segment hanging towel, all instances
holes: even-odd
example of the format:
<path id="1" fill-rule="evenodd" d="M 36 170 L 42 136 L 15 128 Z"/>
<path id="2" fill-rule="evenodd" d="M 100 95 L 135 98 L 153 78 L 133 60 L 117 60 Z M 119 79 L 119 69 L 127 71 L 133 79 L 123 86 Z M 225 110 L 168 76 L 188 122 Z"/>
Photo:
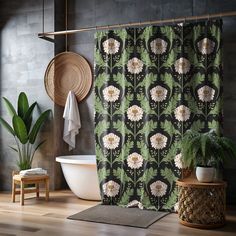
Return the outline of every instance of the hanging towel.
<path id="1" fill-rule="evenodd" d="M 39 175 L 46 175 L 47 173 L 47 171 L 41 168 L 31 168 L 33 169 L 28 169 L 20 171 L 19 174 L 22 176 Z"/>
<path id="2" fill-rule="evenodd" d="M 77 101 L 75 95 L 71 90 L 68 94 L 65 106 L 63 117 L 65 119 L 64 122 L 64 127 L 63 140 L 67 143 L 69 144 L 69 150 L 72 150 L 74 147 L 75 149 L 75 137 L 79 132 L 80 127 L 81 129 L 81 124 L 79 111 Z"/>

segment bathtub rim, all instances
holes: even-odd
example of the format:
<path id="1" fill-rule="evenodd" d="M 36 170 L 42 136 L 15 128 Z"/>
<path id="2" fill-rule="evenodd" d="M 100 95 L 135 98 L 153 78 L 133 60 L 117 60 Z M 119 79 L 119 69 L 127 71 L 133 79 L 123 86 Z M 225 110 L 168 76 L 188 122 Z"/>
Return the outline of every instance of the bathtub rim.
<path id="1" fill-rule="evenodd" d="M 65 155 L 63 156 L 57 156 L 55 160 L 60 163 L 65 164 L 63 163 L 68 164 L 75 164 L 92 165 L 96 165 L 96 155 Z M 82 159 L 79 159 L 80 158 Z"/>

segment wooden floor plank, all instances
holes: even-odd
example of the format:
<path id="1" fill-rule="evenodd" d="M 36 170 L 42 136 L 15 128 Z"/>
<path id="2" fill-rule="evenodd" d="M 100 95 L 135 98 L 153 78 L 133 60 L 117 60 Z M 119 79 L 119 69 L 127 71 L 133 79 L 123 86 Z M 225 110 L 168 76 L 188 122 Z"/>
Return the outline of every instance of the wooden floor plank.
<path id="1" fill-rule="evenodd" d="M 77 213 L 90 207 L 98 204 L 98 202 L 81 200 L 77 198 L 69 191 L 51 192 L 50 201 L 46 202 L 43 197 L 39 199 L 34 198 L 29 194 L 27 199 L 25 201 L 25 206 L 21 206 L 17 198 L 15 203 L 11 203 L 11 195 L 8 193 L 0 193 L 0 236 L 22 236 L 20 235 L 29 236 L 46 236 L 44 235 L 57 236 L 76 236 L 80 235 L 85 236 L 123 236 L 133 236 L 200 236 L 236 236 L 236 207 L 230 207 L 227 211 L 227 223 L 225 227 L 219 229 L 205 230 L 190 228 L 179 224 L 177 214 L 171 214 L 156 222 L 147 229 L 134 228 L 130 227 L 104 224 L 89 222 L 69 220 L 65 218 L 71 215 Z"/>

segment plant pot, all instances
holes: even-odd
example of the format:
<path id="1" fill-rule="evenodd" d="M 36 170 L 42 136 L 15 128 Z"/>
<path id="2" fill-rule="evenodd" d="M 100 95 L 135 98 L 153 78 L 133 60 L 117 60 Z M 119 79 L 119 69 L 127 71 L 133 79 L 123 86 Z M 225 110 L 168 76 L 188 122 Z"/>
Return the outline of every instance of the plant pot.
<path id="1" fill-rule="evenodd" d="M 201 182 L 212 182 L 214 178 L 215 174 L 215 168 L 213 167 L 205 167 L 197 166 L 196 169 L 196 176 L 198 181 Z"/>

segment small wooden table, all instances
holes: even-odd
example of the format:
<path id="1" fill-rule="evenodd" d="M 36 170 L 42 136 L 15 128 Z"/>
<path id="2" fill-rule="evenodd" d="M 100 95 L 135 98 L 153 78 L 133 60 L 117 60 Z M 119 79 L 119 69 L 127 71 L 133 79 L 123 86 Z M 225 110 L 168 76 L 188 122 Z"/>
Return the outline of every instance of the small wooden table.
<path id="1" fill-rule="evenodd" d="M 194 178 L 188 178 L 177 181 L 177 184 L 179 188 L 179 206 L 178 213 L 181 224 L 192 227 L 199 228 L 214 228 L 223 226 L 225 223 L 226 194 L 225 191 L 226 187 L 226 183 L 222 181 L 222 182 L 203 183 L 199 182 Z"/>
<path id="2" fill-rule="evenodd" d="M 12 181 L 12 201 L 15 202 L 15 196 L 16 194 L 20 194 L 20 201 L 21 205 L 24 205 L 24 194 L 27 193 L 36 193 L 36 197 L 39 198 L 39 185 L 40 183 L 44 183 L 45 187 L 45 198 L 47 202 L 49 199 L 49 176 L 47 175 L 42 175 L 26 176 L 22 176 L 18 174 L 13 174 Z M 26 187 L 24 186 L 30 184 L 35 184 L 35 187 L 33 188 L 24 188 Z M 17 187 L 15 186 L 20 185 L 20 189 L 15 188 Z"/>

